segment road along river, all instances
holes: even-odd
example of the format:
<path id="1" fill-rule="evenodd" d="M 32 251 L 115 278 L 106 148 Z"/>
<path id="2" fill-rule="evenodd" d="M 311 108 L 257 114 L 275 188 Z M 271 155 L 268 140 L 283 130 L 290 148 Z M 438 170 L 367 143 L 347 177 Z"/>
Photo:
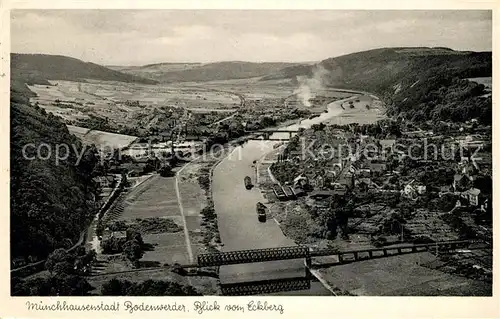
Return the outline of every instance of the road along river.
<path id="1" fill-rule="evenodd" d="M 283 234 L 279 226 L 273 219 L 269 219 L 264 223 L 257 221 L 256 206 L 257 201 L 266 202 L 258 187 L 249 190 L 245 189 L 243 181 L 245 176 L 250 176 L 255 183 L 255 170 L 252 166 L 253 162 L 272 150 L 274 145 L 280 142 L 272 141 L 250 141 L 242 146 L 238 147 L 228 156 L 221 161 L 214 171 L 213 180 L 213 191 L 214 207 L 218 217 L 218 226 L 222 243 L 224 244 L 223 251 L 267 248 L 289 246 L 295 246 L 294 242 Z M 298 277 L 303 277 L 306 271 L 303 259 L 298 259 L 226 266 L 220 267 L 220 277 L 221 283 L 229 283 Z M 353 98 L 346 99 L 333 102 L 328 105 L 328 111 L 315 118 L 303 120 L 299 123 L 279 129 L 284 130 L 296 130 L 301 127 L 308 128 L 312 125 L 327 121 L 340 115 L 343 111 L 341 105 L 345 101 Z M 300 294 L 329 295 L 329 291 L 317 282 L 313 282 L 310 290 L 300 292 Z M 275 133 L 270 138 L 288 138 L 288 133 Z M 292 291 L 285 294 L 294 294 Z"/>

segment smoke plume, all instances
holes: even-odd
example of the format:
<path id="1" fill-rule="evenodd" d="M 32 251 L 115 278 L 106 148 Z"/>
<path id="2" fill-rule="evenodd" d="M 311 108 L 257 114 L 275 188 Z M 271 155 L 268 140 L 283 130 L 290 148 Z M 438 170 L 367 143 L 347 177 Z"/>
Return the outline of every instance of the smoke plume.
<path id="1" fill-rule="evenodd" d="M 297 76 L 297 81 L 299 86 L 293 93 L 297 95 L 298 99 L 300 99 L 303 105 L 308 107 L 312 106 L 310 99 L 314 98 L 316 95 L 323 87 L 324 80 L 328 72 L 323 66 L 319 65 L 315 65 L 312 70 L 313 72 L 312 77 L 302 76 Z"/>

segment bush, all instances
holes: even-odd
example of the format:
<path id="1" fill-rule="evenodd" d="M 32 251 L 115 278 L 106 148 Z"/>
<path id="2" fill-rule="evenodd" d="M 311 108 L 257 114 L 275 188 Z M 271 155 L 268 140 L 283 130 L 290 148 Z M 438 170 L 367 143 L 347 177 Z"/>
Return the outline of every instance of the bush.
<path id="1" fill-rule="evenodd" d="M 371 239 L 371 243 L 376 247 L 381 247 L 387 244 L 387 238 L 382 236 L 377 236 L 379 237 L 374 237 Z"/>
<path id="2" fill-rule="evenodd" d="M 175 223 L 175 222 L 170 219 L 166 218 L 152 217 L 154 218 L 138 219 L 137 221 L 140 228 L 142 232 L 147 233 L 161 233 L 166 232 L 173 233 L 177 232 L 182 231 L 182 228 Z"/>
<path id="3" fill-rule="evenodd" d="M 171 271 L 175 273 L 180 275 L 185 276 L 187 273 L 186 269 L 182 268 L 178 263 L 175 263 L 172 267 Z"/>
<path id="4" fill-rule="evenodd" d="M 206 191 L 209 189 L 210 184 L 210 180 L 208 174 L 203 174 L 203 173 L 198 177 L 198 181 L 201 188 Z"/>
<path id="5" fill-rule="evenodd" d="M 207 219 L 212 219 L 216 217 L 216 214 L 214 208 L 211 206 L 206 206 L 201 210 L 201 214 Z"/>

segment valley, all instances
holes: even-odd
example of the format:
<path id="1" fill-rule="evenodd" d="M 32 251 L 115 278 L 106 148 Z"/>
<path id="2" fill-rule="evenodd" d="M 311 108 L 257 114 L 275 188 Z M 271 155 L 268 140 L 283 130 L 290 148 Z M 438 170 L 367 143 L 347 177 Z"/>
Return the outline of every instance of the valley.
<path id="1" fill-rule="evenodd" d="M 306 245 L 308 249 L 329 248 L 348 249 L 394 245 L 399 231 L 411 233 L 410 237 L 401 236 L 401 242 L 416 243 L 423 238 L 434 241 L 476 238 L 471 231 L 487 242 L 491 197 L 487 180 L 491 173 L 491 148 L 485 151 L 483 162 L 473 165 L 461 157 L 448 162 L 435 162 L 446 171 L 446 179 L 435 183 L 428 176 L 439 172 L 433 163 L 404 160 L 405 155 L 386 150 L 381 144 L 420 143 L 423 138 L 445 136 L 438 143 L 449 145 L 491 145 L 491 113 L 491 80 L 484 71 L 488 55 L 429 48 L 390 48 L 327 59 L 316 64 L 231 62 L 216 64 L 165 64 L 136 67 L 114 66 L 110 69 L 76 64 L 82 76 L 31 66 L 32 71 L 24 63 L 14 74 L 17 87 L 12 99 L 15 106 L 57 123 L 66 138 L 92 151 L 83 166 L 75 165 L 77 173 L 65 172 L 70 176 L 83 176 L 86 202 L 73 203 L 82 214 L 78 226 L 86 235 L 82 250 L 93 257 L 74 275 L 86 278 L 92 287 L 84 293 L 108 294 L 116 276 L 124 286 L 127 282 L 139 283 L 148 272 L 158 280 L 164 276 L 182 286 L 182 295 L 192 288 L 204 295 L 219 295 L 221 284 L 247 284 L 255 281 L 286 280 L 308 274 L 314 279 L 309 289 L 275 292 L 279 294 L 346 295 L 434 294 L 438 291 L 452 295 L 450 287 L 461 286 L 464 294 L 488 295 L 489 263 L 471 275 L 470 256 L 461 260 L 458 253 L 450 252 L 445 261 L 454 260 L 447 273 L 421 266 L 407 266 L 414 262 L 428 264 L 441 258 L 431 252 L 419 253 L 412 257 L 398 256 L 407 268 L 389 276 L 396 259 L 385 262 L 360 261 L 356 266 L 328 266 L 336 257 L 319 258 L 312 261 L 324 265 L 316 268 L 299 260 L 194 268 L 200 255 L 244 250 Z M 311 158 L 293 156 L 293 152 L 304 151 L 299 139 L 336 146 L 374 144 L 376 160 L 367 160 L 358 154 L 326 160 L 321 158 L 325 150 L 309 147 Z M 14 268 L 37 264 L 26 282 L 38 277 L 41 263 L 72 252 L 69 248 L 77 236 L 43 241 L 44 255 L 21 254 Z M 451 200 L 458 200 L 477 220 L 444 213 Z M 463 174 L 464 187 L 444 190 L 453 174 Z M 256 219 L 255 206 L 259 201 L 268 207 L 267 222 Z M 303 193 L 305 197 L 287 195 L 286 201 L 277 197 L 276 187 Z M 46 209 L 69 212 L 56 195 Z M 15 135 L 18 152 L 22 147 L 20 143 L 32 136 L 16 122 L 22 135 Z M 245 191 L 243 178 L 250 175 L 255 187 Z M 450 233 L 459 227 L 456 236 L 431 237 L 428 233 Z M 378 204 L 385 199 L 391 202 L 390 208 L 381 213 Z M 405 283 L 397 278 L 408 278 L 410 270 L 418 273 L 415 280 Z M 365 200 L 363 209 L 352 209 L 352 201 Z M 37 167 L 29 166 L 38 180 L 44 179 Z M 50 130 L 44 126 L 35 130 L 50 136 Z M 417 208 L 410 214 L 402 215 L 408 205 Z M 26 283 L 21 280 L 15 291 L 24 291 Z M 399 282 L 396 286 L 383 285 L 383 280 Z M 48 192 L 34 189 L 39 198 Z M 487 259 L 490 251 L 486 249 L 480 259 Z M 48 163 L 42 162 L 48 169 L 59 170 Z M 61 228 L 66 221 L 53 221 Z M 69 255 L 69 260 L 87 257 Z M 296 183 L 307 179 L 307 186 Z M 481 226 L 488 230 L 478 235 Z M 400 224 L 393 230 L 396 218 Z M 18 236 L 27 236 L 24 229 Z"/>

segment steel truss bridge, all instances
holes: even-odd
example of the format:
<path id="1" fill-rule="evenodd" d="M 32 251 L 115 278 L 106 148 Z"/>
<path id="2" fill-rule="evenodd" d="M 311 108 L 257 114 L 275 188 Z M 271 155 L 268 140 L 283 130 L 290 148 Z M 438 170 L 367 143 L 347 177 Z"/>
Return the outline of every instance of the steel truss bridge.
<path id="1" fill-rule="evenodd" d="M 275 279 L 258 281 L 220 284 L 222 295 L 231 296 L 256 295 L 256 294 L 260 295 L 272 293 L 289 291 L 308 290 L 311 288 L 311 282 L 317 279 L 310 274 L 306 274 L 306 276 L 280 279 Z"/>
<path id="2" fill-rule="evenodd" d="M 246 131 L 247 134 L 249 134 L 249 140 L 257 140 L 278 141 L 286 141 L 290 140 L 293 136 L 293 134 L 296 134 L 300 131 L 296 130 L 274 130 L 270 129 L 268 130 L 267 130 Z M 288 133 L 290 137 L 286 138 L 270 138 L 270 134 L 271 135 L 275 133 Z M 262 135 L 263 139 L 259 138 Z"/>
<path id="3" fill-rule="evenodd" d="M 434 251 L 440 253 L 450 252 L 459 249 L 490 249 L 492 245 L 482 241 L 469 240 L 447 241 L 417 244 L 403 244 L 396 246 L 352 250 L 320 249 L 312 249 L 306 246 L 295 246 L 259 249 L 232 251 L 198 255 L 196 264 L 179 265 L 183 268 L 217 267 L 227 265 L 296 259 L 305 258 L 305 276 L 257 281 L 232 283 L 221 283 L 220 288 L 223 295 L 259 295 L 287 291 L 308 290 L 311 286 L 311 281 L 318 280 L 310 274 L 309 269 L 319 268 L 371 259 L 428 251 Z M 313 257 L 334 256 L 337 261 L 332 263 L 313 264 Z M 164 267 L 147 268 L 117 272 L 117 273 L 158 270 Z M 91 276 L 111 275 L 115 273 L 102 273 Z"/>
<path id="4" fill-rule="evenodd" d="M 261 262 L 305 258 L 307 266 L 312 266 L 312 258 L 324 256 L 337 256 L 338 263 L 351 262 L 361 260 L 392 256 L 401 254 L 421 252 L 431 249 L 436 249 L 439 251 L 447 251 L 454 250 L 458 248 L 481 249 L 486 247 L 472 247 L 473 244 L 482 243 L 477 241 L 463 240 L 465 241 L 448 241 L 429 243 L 400 245 L 392 247 L 386 247 L 352 250 L 346 250 L 340 251 L 332 248 L 314 250 L 306 246 L 296 246 L 260 249 L 233 251 L 198 255 L 198 266 L 202 267 L 219 266 L 237 264 Z"/>
<path id="5" fill-rule="evenodd" d="M 386 257 L 432 250 L 444 252 L 452 251 L 460 248 L 477 249 L 483 249 L 491 246 L 477 245 L 480 241 L 469 241 L 447 241 L 431 243 L 398 245 L 394 247 L 386 247 L 352 250 L 321 249 L 313 250 L 305 246 L 297 246 L 261 249 L 235 251 L 198 255 L 198 266 L 218 266 L 236 264 L 283 260 L 304 258 L 307 266 L 305 276 L 299 277 L 266 280 L 258 281 L 220 284 L 221 291 L 223 295 L 231 295 L 235 296 L 244 295 L 259 295 L 287 291 L 308 290 L 311 286 L 311 281 L 318 280 L 310 274 L 309 268 L 331 266 L 337 264 L 344 264 L 363 260 Z M 315 265 L 312 264 L 312 257 L 336 256 L 338 261 L 335 263 Z"/>

